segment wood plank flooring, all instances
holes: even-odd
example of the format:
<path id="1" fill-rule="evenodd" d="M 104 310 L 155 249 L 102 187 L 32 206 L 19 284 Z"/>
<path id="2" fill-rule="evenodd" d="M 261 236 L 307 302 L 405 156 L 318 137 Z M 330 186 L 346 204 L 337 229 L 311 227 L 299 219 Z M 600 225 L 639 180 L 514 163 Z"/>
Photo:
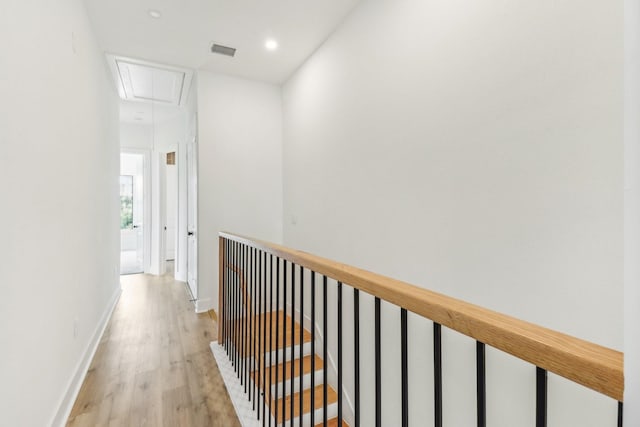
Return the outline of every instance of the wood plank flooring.
<path id="1" fill-rule="evenodd" d="M 184 284 L 175 281 L 169 276 L 130 275 L 121 277 L 123 293 L 104 334 L 68 420 L 67 426 L 206 426 L 235 427 L 240 425 L 208 344 L 215 339 L 217 328 L 209 314 L 196 315 Z"/>

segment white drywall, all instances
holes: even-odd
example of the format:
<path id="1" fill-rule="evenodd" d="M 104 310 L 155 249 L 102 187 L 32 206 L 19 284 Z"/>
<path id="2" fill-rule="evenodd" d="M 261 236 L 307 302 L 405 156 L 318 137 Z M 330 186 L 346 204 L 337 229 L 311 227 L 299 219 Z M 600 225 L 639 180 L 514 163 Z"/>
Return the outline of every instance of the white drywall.
<path id="1" fill-rule="evenodd" d="M 640 0 L 624 0 L 625 10 L 625 68 L 624 72 L 625 114 L 625 225 L 624 231 L 625 239 L 624 338 L 625 368 L 625 410 L 624 419 L 625 425 L 631 426 L 640 425 L 640 119 Z"/>
<path id="2" fill-rule="evenodd" d="M 623 3 L 544 0 L 540 2 L 382 0 L 362 2 L 344 23 L 284 86 L 284 244 L 392 276 L 620 350 L 623 346 Z M 488 360 L 488 424 L 494 426 L 529 425 L 533 418 L 534 368 L 491 351 Z M 445 360 L 445 416 L 447 425 L 474 425 L 475 412 L 462 409 L 475 407 L 474 342 L 446 332 L 444 336 Z M 615 402 L 551 376 L 549 425 L 615 426 Z M 426 380 L 414 388 L 409 408 L 414 425 L 431 419 L 429 324 L 410 318 L 412 376 Z M 383 425 L 396 425 L 399 419 L 399 342 L 384 344 Z M 390 339 L 398 338 L 399 310 L 387 307 L 383 312 L 383 335 Z M 365 383 L 362 425 L 371 425 L 372 384 Z M 372 301 L 363 299 L 363 320 L 372 321 Z M 372 353 L 365 351 L 362 369 L 372 369 Z M 369 330 L 363 336 L 363 348 L 373 348 Z M 351 393 L 349 372 L 344 381 Z"/>
<path id="3" fill-rule="evenodd" d="M 217 307 L 218 293 L 218 231 L 227 230 L 271 241 L 280 242 L 282 233 L 282 125 L 280 88 L 276 86 L 207 72 L 198 72 L 198 114 L 199 140 L 198 149 L 199 163 L 198 184 L 199 188 L 198 211 L 198 261 L 199 269 L 198 310 Z"/>
<path id="4" fill-rule="evenodd" d="M 119 290 L 119 196 L 118 192 L 119 156 L 117 96 L 107 69 L 104 57 L 95 40 L 81 0 L 3 1 L 0 6 L 0 93 L 5 102 L 0 105 L 0 144 L 3 162 L 0 172 L 2 243 L 0 247 L 0 409 L 3 425 L 35 427 L 64 424 L 104 324 Z"/>
<path id="5" fill-rule="evenodd" d="M 148 124 L 120 123 L 120 144 L 122 148 L 137 149 L 150 149 L 153 145 L 153 129 L 152 125 Z"/>

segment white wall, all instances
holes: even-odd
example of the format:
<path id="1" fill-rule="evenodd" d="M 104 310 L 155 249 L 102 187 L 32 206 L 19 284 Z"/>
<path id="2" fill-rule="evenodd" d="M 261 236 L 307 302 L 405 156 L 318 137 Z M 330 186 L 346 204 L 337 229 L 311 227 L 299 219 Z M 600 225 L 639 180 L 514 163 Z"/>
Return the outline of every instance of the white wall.
<path id="1" fill-rule="evenodd" d="M 597 1 L 536 2 L 487 0 L 479 2 L 405 0 L 363 1 L 325 44 L 284 85 L 284 243 L 395 277 L 617 349 L 623 349 L 623 4 Z M 489 353 L 489 426 L 524 426 L 523 418 L 533 420 L 534 370 L 493 352 Z M 445 416 L 449 425 L 473 425 L 475 413 L 458 408 L 474 408 L 474 342 L 445 333 Z M 550 425 L 615 426 L 615 403 L 552 377 L 550 383 Z M 384 425 L 391 425 L 399 419 L 399 346 L 389 345 L 384 350 Z M 413 376 L 430 378 L 428 340 L 430 325 L 411 318 Z M 431 420 L 429 383 L 415 386 L 410 407 L 412 421 Z M 396 308 L 384 311 L 386 337 L 398 337 L 399 315 Z M 372 302 L 365 298 L 362 318 L 372 319 Z M 372 411 L 363 411 L 363 425 L 372 425 Z M 367 402 L 371 402 L 372 384 L 363 383 Z M 363 369 L 372 368 L 371 352 L 366 352 Z M 363 348 L 372 348 L 372 335 L 365 333 Z"/>
<path id="2" fill-rule="evenodd" d="M 143 149 L 150 149 L 153 145 L 153 128 L 151 124 L 120 123 L 120 144 L 122 148 Z"/>
<path id="3" fill-rule="evenodd" d="M 207 72 L 198 72 L 199 157 L 198 260 L 199 270 L 198 309 L 217 307 L 218 287 L 218 231 L 226 230 L 276 242 L 281 241 L 282 231 L 282 125 L 280 88 L 276 86 Z"/>
<path id="4" fill-rule="evenodd" d="M 640 259 L 640 123 L 638 119 L 640 115 L 640 0 L 625 0 L 625 74 L 625 137 L 625 240 L 624 337 L 625 369 L 625 425 L 640 425 Z"/>
<path id="5" fill-rule="evenodd" d="M 175 107 L 175 111 L 170 117 L 161 120 L 157 119 L 152 122 L 130 123 L 132 122 L 121 122 L 120 127 L 120 144 L 122 148 L 141 149 L 154 149 L 159 152 L 167 152 L 175 150 L 179 142 L 184 140 L 185 136 L 186 118 L 186 110 Z"/>
<path id="6" fill-rule="evenodd" d="M 3 425 L 37 427 L 63 423 L 75 396 L 74 389 L 82 380 L 92 348 L 119 290 L 118 129 L 117 97 L 102 53 L 95 40 L 81 0 L 34 1 L 1 1 L 0 9 L 0 93 L 5 101 L 0 106 L 0 144 L 3 162 L 0 172 L 2 243 L 0 250 L 0 409 Z M 78 331 L 74 337 L 74 322 Z"/>

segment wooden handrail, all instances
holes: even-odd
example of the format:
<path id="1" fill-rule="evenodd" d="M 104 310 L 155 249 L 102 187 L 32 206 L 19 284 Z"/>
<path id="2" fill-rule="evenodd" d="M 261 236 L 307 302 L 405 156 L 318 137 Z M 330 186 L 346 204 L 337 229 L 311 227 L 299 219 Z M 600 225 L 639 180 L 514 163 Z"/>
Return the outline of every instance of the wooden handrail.
<path id="1" fill-rule="evenodd" d="M 344 283 L 431 320 L 470 337 L 619 401 L 623 401 L 624 383 L 623 356 L 621 352 L 549 329 L 394 279 L 311 254 L 272 243 L 225 232 L 219 232 L 220 241 L 229 239 L 274 255 L 318 273 Z"/>

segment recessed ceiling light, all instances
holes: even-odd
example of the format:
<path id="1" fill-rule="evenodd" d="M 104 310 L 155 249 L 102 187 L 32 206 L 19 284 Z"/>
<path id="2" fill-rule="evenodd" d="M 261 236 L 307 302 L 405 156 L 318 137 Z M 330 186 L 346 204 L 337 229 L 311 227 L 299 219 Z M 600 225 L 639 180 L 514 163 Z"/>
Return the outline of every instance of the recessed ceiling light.
<path id="1" fill-rule="evenodd" d="M 267 49 L 272 51 L 277 49 L 278 47 L 278 43 L 276 40 L 272 39 L 268 39 L 265 43 L 266 50 Z"/>
<path id="2" fill-rule="evenodd" d="M 151 9 L 148 12 L 148 13 L 152 18 L 157 19 L 161 18 L 162 17 L 162 13 L 159 10 Z"/>

